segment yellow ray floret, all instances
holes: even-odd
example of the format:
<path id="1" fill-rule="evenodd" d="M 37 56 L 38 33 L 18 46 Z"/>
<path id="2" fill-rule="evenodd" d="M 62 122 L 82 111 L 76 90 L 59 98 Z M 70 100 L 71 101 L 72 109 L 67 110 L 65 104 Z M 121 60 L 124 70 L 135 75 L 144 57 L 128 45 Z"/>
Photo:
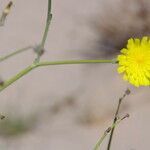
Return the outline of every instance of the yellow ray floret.
<path id="1" fill-rule="evenodd" d="M 137 87 L 142 86 L 149 86 L 150 84 L 150 40 L 148 37 L 144 37 L 140 40 L 141 39 L 132 39 L 132 38 L 128 40 L 127 47 L 122 49 L 120 55 L 118 55 L 117 59 L 119 63 L 118 73 L 124 73 L 124 79 L 129 81 L 132 84 Z"/>

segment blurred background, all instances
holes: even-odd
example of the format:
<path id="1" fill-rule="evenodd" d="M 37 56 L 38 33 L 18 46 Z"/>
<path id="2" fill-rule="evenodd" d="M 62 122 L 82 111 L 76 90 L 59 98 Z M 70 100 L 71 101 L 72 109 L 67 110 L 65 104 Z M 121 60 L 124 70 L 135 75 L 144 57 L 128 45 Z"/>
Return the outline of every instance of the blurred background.
<path id="1" fill-rule="evenodd" d="M 98 139 L 106 128 L 111 125 L 119 98 L 123 95 L 126 89 L 130 88 L 131 94 L 124 99 L 121 109 L 121 116 L 127 113 L 130 113 L 130 118 L 124 121 L 117 127 L 113 141 L 111 150 L 147 150 L 150 146 L 149 140 L 150 136 L 149 130 L 150 122 L 149 116 L 150 112 L 150 96 L 149 87 L 143 88 L 135 88 L 122 80 L 122 75 L 118 75 L 117 70 L 118 65 L 106 64 L 93 64 L 85 65 L 52 66 L 39 68 L 31 72 L 0 93 L 0 112 L 7 117 L 0 121 L 0 149 L 7 150 L 88 150 L 92 150 Z M 52 0 L 53 5 L 52 8 L 53 18 L 45 48 L 47 52 L 42 56 L 42 60 L 50 60 L 48 61 L 71 59 L 94 59 L 115 58 L 121 48 L 125 47 L 128 37 L 141 37 L 145 35 L 149 36 L 150 32 L 150 1 L 146 0 L 56 0 Z M 0 55 L 2 56 L 16 49 L 32 45 L 35 45 L 39 43 L 44 30 L 47 11 L 47 0 L 14 0 L 14 5 L 6 21 L 5 26 L 0 28 Z M 5 81 L 33 62 L 35 55 L 32 49 L 1 63 L 0 64 L 0 78 Z M 7 0 L 0 0 L 0 13 L 3 10 L 9 1 Z M 101 149 L 106 149 L 108 139 L 102 144 Z"/>

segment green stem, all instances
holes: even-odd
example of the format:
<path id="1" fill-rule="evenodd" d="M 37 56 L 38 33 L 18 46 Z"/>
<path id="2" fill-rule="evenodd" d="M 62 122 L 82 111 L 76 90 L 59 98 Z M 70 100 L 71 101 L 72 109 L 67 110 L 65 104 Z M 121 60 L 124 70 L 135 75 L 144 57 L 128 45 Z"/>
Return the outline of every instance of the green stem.
<path id="1" fill-rule="evenodd" d="M 50 25 L 52 19 L 51 8 L 51 0 L 48 0 L 48 6 L 47 17 L 45 29 L 43 35 L 42 40 L 39 46 L 37 51 L 38 51 L 36 59 L 35 58 L 34 63 L 38 63 L 40 60 L 41 55 L 41 51 L 43 51 L 45 46 L 45 43 L 47 38 Z"/>
<path id="2" fill-rule="evenodd" d="M 130 116 L 128 114 L 126 115 L 122 118 L 121 119 L 117 119 L 116 122 L 113 123 L 111 127 L 110 127 L 106 130 L 105 131 L 101 138 L 99 139 L 93 150 L 98 150 L 99 147 L 103 142 L 106 137 L 110 132 L 111 131 L 123 120 L 128 117 Z"/>
<path id="3" fill-rule="evenodd" d="M 51 10 L 51 0 L 48 0 L 48 5 L 47 18 L 45 29 L 41 43 L 41 48 L 44 48 L 47 37 L 49 29 L 49 28 L 51 21 L 52 17 Z"/>
<path id="4" fill-rule="evenodd" d="M 128 89 L 127 89 L 124 94 L 120 99 L 119 97 L 119 100 L 115 114 L 113 122 L 113 125 L 117 120 L 118 116 L 122 102 L 125 97 L 130 94 L 130 90 Z M 108 143 L 107 150 L 110 150 L 113 137 L 114 132 L 115 130 L 115 126 L 111 131 Z"/>
<path id="5" fill-rule="evenodd" d="M 29 66 L 17 74 L 13 77 L 3 83 L 0 87 L 0 93 L 2 91 L 10 85 L 12 84 L 23 76 L 27 74 L 29 72 L 34 69 L 34 66 L 30 65 L 32 66 Z"/>
<path id="6" fill-rule="evenodd" d="M 0 92 L 2 91 L 10 85 L 25 75 L 35 68 L 44 66 L 55 65 L 59 65 L 74 64 L 84 64 L 99 63 L 114 63 L 114 60 L 65 60 L 63 61 L 46 62 L 41 62 L 34 64 L 31 65 L 26 68 L 17 74 L 13 77 L 3 83 L 0 87 Z"/>
<path id="7" fill-rule="evenodd" d="M 44 61 L 46 62 L 40 62 L 36 65 L 38 66 L 42 66 L 57 65 L 66 65 L 69 64 L 67 65 L 74 64 L 90 64 L 95 63 L 93 64 L 98 63 L 115 63 L 115 61 L 113 60 L 63 60 L 65 61 L 60 61 L 48 62 Z"/>
<path id="8" fill-rule="evenodd" d="M 98 141 L 93 150 L 98 150 L 99 147 L 103 142 L 107 135 L 110 131 L 112 128 L 108 128 L 104 133 L 100 139 Z"/>
<path id="9" fill-rule="evenodd" d="M 111 131 L 111 132 L 108 143 L 107 150 L 110 150 L 111 145 L 114 132 L 115 128 L 114 127 Z M 122 99 L 119 99 L 119 101 L 115 115 L 113 123 L 113 125 L 116 121 L 118 116 L 119 110 L 121 105 Z"/>
<path id="10" fill-rule="evenodd" d="M 15 51 L 7 55 L 0 57 L 0 62 L 1 62 L 7 59 L 20 53 L 25 52 L 25 51 L 30 49 L 31 47 L 32 49 L 32 46 L 28 46 L 20 49 L 15 50 Z"/>

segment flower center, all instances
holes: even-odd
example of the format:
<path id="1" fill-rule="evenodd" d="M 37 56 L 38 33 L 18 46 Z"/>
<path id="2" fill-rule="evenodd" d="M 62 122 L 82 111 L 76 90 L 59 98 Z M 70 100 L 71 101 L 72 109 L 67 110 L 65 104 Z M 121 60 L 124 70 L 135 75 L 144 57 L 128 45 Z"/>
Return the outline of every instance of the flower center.
<path id="1" fill-rule="evenodd" d="M 143 64 L 145 59 L 144 55 L 140 54 L 141 55 L 136 55 L 135 58 L 136 63 L 139 64 Z"/>

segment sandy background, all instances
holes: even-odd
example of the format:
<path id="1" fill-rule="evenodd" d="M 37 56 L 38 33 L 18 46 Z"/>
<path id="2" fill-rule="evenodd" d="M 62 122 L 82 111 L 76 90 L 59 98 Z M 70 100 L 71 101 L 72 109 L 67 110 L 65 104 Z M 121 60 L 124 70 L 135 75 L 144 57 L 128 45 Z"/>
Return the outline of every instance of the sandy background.
<path id="1" fill-rule="evenodd" d="M 90 65 L 53 66 L 38 69 L 33 71 L 9 87 L 0 94 L 0 112 L 6 116 L 5 121 L 9 128 L 2 128 L 0 125 L 0 148 L 4 150 L 71 150 L 91 150 L 104 130 L 111 124 L 118 100 L 123 94 L 126 88 L 130 88 L 132 92 L 125 100 L 122 107 L 121 115 L 129 113 L 131 117 L 121 123 L 116 131 L 113 141 L 112 150 L 148 150 L 150 145 L 149 141 L 150 137 L 149 131 L 150 121 L 149 116 L 150 112 L 149 93 L 149 87 L 143 88 L 135 88 L 122 80 L 122 76 L 117 74 L 117 65 L 105 64 L 92 64 Z M 125 2 L 122 0 L 75 0 L 53 0 L 53 6 L 52 8 L 53 18 L 45 48 L 46 52 L 41 60 L 56 60 L 90 58 L 88 59 L 105 58 L 114 58 L 117 50 L 125 44 L 127 37 L 134 36 L 149 35 L 149 19 L 149 11 L 143 12 L 149 8 L 150 2 L 146 1 L 131 0 Z M 47 5 L 47 1 L 39 0 L 14 0 L 14 5 L 4 27 L 0 27 L 0 54 L 4 55 L 16 49 L 30 45 L 37 45 L 41 38 L 45 24 Z M 8 79 L 21 70 L 33 62 L 35 55 L 32 50 L 30 50 L 20 55 L 18 55 L 0 64 L 0 75 L 3 80 Z M 20 123 L 19 120 L 24 123 L 20 125 L 26 129 L 21 131 L 21 129 L 6 122 L 9 120 L 13 120 Z M 7 0 L 0 0 L 0 12 L 7 3 Z M 107 138 L 100 149 L 106 150 Z"/>

